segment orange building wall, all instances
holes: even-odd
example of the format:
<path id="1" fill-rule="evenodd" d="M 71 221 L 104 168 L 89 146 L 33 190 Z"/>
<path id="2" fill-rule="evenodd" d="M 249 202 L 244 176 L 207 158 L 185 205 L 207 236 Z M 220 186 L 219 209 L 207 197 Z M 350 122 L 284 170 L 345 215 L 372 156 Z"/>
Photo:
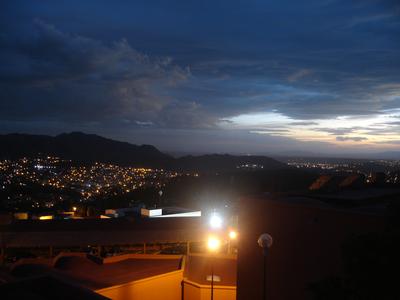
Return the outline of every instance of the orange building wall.
<path id="1" fill-rule="evenodd" d="M 173 255 L 167 254 L 169 255 L 161 254 L 156 254 L 158 255 L 152 254 L 125 254 L 121 255 L 113 256 L 105 258 L 102 259 L 102 263 L 106 264 L 109 263 L 114 263 L 128 259 L 145 259 L 158 260 L 156 259 L 163 260 L 168 260 L 166 259 L 174 260 L 181 259 L 184 257 L 181 255 Z"/>
<path id="2" fill-rule="evenodd" d="M 126 284 L 98 290 L 96 292 L 111 299 L 120 300 L 153 300 L 157 299 L 170 300 L 181 300 L 181 282 L 183 278 L 183 270 L 179 270 L 156 276 L 151 277 Z"/>
<path id="3" fill-rule="evenodd" d="M 200 285 L 191 281 L 185 280 L 184 283 L 184 300 L 209 300 L 211 297 L 211 290 L 210 286 L 204 285 Z M 214 300 L 236 300 L 236 287 L 230 287 L 220 286 L 216 285 L 218 286 L 214 286 Z"/>
<path id="4" fill-rule="evenodd" d="M 200 288 L 191 284 L 184 283 L 184 300 L 201 300 L 201 292 Z"/>

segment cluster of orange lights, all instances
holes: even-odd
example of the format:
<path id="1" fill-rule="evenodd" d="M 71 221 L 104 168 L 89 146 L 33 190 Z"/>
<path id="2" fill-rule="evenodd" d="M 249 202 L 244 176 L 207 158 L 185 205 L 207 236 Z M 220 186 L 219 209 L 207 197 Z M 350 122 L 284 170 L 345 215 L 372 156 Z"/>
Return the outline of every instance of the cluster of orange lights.
<path id="1" fill-rule="evenodd" d="M 210 252 L 214 252 L 218 251 L 221 246 L 221 240 L 218 236 L 214 235 L 210 235 L 207 240 L 207 247 Z M 229 239 L 232 240 L 236 240 L 238 235 L 238 233 L 234 230 L 229 230 L 228 235 Z"/>
<path id="2" fill-rule="evenodd" d="M 210 252 L 217 252 L 220 248 L 222 243 L 220 238 L 221 234 L 210 234 L 207 240 L 207 247 Z M 223 220 L 218 214 L 214 213 L 213 213 L 210 219 L 209 224 L 212 230 L 215 231 L 219 231 L 223 226 Z M 236 240 L 238 236 L 238 235 L 237 231 L 233 229 L 229 229 L 227 233 L 228 239 L 231 240 Z"/>

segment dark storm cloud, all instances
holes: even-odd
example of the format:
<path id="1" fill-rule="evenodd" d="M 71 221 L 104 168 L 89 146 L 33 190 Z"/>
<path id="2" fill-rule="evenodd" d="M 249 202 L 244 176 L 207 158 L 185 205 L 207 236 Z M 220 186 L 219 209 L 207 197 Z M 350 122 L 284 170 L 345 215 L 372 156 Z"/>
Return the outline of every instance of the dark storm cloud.
<path id="1" fill-rule="evenodd" d="M 34 23 L 35 29 L 28 38 L 9 42 L 3 41 L 12 51 L 12 55 L 3 55 L 0 76 L 2 86 L 1 119 L 61 119 L 83 122 L 99 121 L 103 119 L 116 118 L 140 122 L 153 121 L 160 113 L 165 114 L 165 110 L 172 100 L 162 90 L 174 88 L 190 76 L 189 71 L 173 64 L 169 58 L 151 58 L 137 51 L 124 39 L 107 45 L 91 38 L 63 33 L 53 26 L 37 19 Z M 10 67 L 22 59 L 24 68 L 14 68 Z"/>
<path id="2" fill-rule="evenodd" d="M 395 145 L 397 145 L 395 146 L 400 145 L 400 140 L 389 140 L 391 141 L 387 141 L 377 142 L 377 144 L 384 144 Z"/>
<path id="3" fill-rule="evenodd" d="M 353 127 L 349 128 L 313 128 L 313 130 L 330 134 L 331 135 L 337 135 L 341 136 L 353 133 L 354 131 L 366 129 L 367 128 L 361 127 Z"/>
<path id="4" fill-rule="evenodd" d="M 363 141 L 368 139 L 364 137 L 353 137 L 341 136 L 337 136 L 336 139 L 338 141 L 351 141 L 358 142 Z"/>
<path id="5" fill-rule="evenodd" d="M 115 135 L 122 130 L 129 136 L 129 129 L 137 135 L 140 130 L 199 129 L 217 130 L 219 123 L 229 126 L 228 119 L 235 116 L 273 111 L 294 120 L 287 126 L 314 126 L 317 120 L 342 116 L 371 116 L 400 107 L 400 38 L 400 10 L 398 1 L 377 1 L 373 0 L 353 1 L 336 0 L 280 1 L 147 1 L 117 2 L 99 1 L 35 2 L 15 0 L 1 2 L 0 7 L 0 116 L 3 128 L 19 130 L 39 128 L 43 131 L 80 129 Z M 327 133 L 345 137 L 356 129 L 339 129 Z M 379 134 L 382 128 L 366 129 Z M 254 135 L 264 140 L 266 135 Z"/>
<path id="6" fill-rule="evenodd" d="M 318 123 L 310 121 L 299 121 L 295 122 L 291 122 L 290 125 L 297 126 L 302 126 L 317 125 Z"/>
<path id="7" fill-rule="evenodd" d="M 289 131 L 288 129 L 280 128 L 266 128 L 262 129 L 254 130 L 250 131 L 253 133 L 266 134 L 277 134 L 281 135 L 283 133 L 288 133 Z"/>

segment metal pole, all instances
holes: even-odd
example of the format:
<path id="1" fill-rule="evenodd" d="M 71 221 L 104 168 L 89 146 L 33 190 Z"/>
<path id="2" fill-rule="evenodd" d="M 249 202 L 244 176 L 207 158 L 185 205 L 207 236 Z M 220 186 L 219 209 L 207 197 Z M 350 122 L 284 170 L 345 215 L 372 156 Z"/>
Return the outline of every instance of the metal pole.
<path id="1" fill-rule="evenodd" d="M 266 300 L 266 255 L 264 252 L 263 259 L 263 300 Z"/>
<path id="2" fill-rule="evenodd" d="M 213 266 L 214 260 L 213 262 L 213 257 L 211 257 L 211 277 L 212 275 L 211 282 L 211 300 L 213 300 L 213 295 L 214 279 L 214 270 Z"/>
<path id="3" fill-rule="evenodd" d="M 182 280 L 181 283 L 181 300 L 184 300 L 184 280 Z"/>
<path id="4" fill-rule="evenodd" d="M 261 234 L 257 241 L 257 242 L 262 249 L 263 251 L 263 300 L 266 300 L 266 279 L 267 281 L 266 274 L 266 262 L 269 249 L 272 245 L 273 241 L 272 237 L 267 233 L 262 233 L 264 234 Z"/>

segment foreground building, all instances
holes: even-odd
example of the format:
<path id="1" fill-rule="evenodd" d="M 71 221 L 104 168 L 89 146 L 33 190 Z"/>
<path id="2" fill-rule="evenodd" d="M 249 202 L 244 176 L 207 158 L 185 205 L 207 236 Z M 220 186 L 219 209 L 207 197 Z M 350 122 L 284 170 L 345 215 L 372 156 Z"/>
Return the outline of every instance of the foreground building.
<path id="1" fill-rule="evenodd" d="M 353 206 L 358 201 L 343 194 L 322 201 L 305 196 L 271 195 L 242 199 L 239 207 L 238 226 L 237 261 L 235 254 L 220 254 L 232 252 L 228 244 L 217 253 L 204 255 L 205 240 L 209 232 L 203 218 L 143 218 L 132 221 L 122 219 L 86 220 L 23 221 L 2 226 L 1 238 L 4 257 L 9 257 L 11 250 L 41 247 L 48 253 L 47 259 L 19 259 L 13 266 L 10 278 L 4 278 L 5 285 L 0 285 L 0 295 L 12 295 L 18 285 L 32 287 L 30 281 L 38 277 L 53 278 L 61 289 L 66 286 L 78 288 L 77 293 L 82 292 L 94 297 L 99 296 L 111 299 L 134 299 L 197 300 L 210 299 L 212 279 L 214 300 L 223 300 L 274 299 L 311 299 L 310 285 L 322 279 L 340 274 L 342 270 L 341 247 L 347 239 L 359 234 L 382 231 L 384 227 L 383 210 L 374 205 L 370 207 Z M 99 258 L 102 250 L 115 246 L 138 247 L 136 253 Z M 263 232 L 272 235 L 273 243 L 266 256 L 256 242 Z M 179 255 L 163 255 L 161 250 L 169 244 L 185 246 Z M 100 250 L 96 253 L 80 253 L 73 247 L 82 248 L 89 245 Z M 55 251 L 67 248 L 69 253 Z M 49 288 L 44 283 L 41 292 Z M 39 295 L 36 299 L 48 299 Z"/>
<path id="2" fill-rule="evenodd" d="M 22 259 L 13 266 L 11 273 L 13 279 L 9 283 L 0 285 L 0 293 L 8 299 L 12 299 L 21 294 L 21 289 L 27 289 L 24 293 L 34 299 L 48 299 L 47 295 L 56 294 L 64 289 L 68 290 L 68 295 L 74 295 L 88 299 L 111 299 L 124 300 L 133 299 L 150 300 L 154 299 L 177 300 L 181 299 L 192 300 L 198 300 L 209 299 L 211 291 L 208 279 L 213 268 L 215 283 L 213 289 L 214 299 L 221 299 L 232 300 L 236 299 L 236 257 L 232 255 L 224 255 L 218 254 L 213 256 L 196 254 L 188 256 L 174 255 L 129 254 L 101 259 L 84 253 L 63 253 L 52 259 Z"/>
<path id="3" fill-rule="evenodd" d="M 276 197 L 256 197 L 243 199 L 240 206 L 239 222 L 240 230 L 240 241 L 238 245 L 238 257 L 237 300 L 258 299 L 262 300 L 264 288 L 266 292 L 266 299 L 282 300 L 289 299 L 311 299 L 310 284 L 330 276 L 334 276 L 340 273 L 342 269 L 341 248 L 345 240 L 355 235 L 370 232 L 382 231 L 384 226 L 382 214 L 376 213 L 376 209 L 358 208 L 342 208 L 324 203 L 310 198 L 299 196 L 286 197 L 282 196 Z M 265 264 L 262 250 L 256 241 L 263 232 L 272 235 L 273 243 L 267 254 Z M 264 278 L 264 266 L 267 270 Z"/>

